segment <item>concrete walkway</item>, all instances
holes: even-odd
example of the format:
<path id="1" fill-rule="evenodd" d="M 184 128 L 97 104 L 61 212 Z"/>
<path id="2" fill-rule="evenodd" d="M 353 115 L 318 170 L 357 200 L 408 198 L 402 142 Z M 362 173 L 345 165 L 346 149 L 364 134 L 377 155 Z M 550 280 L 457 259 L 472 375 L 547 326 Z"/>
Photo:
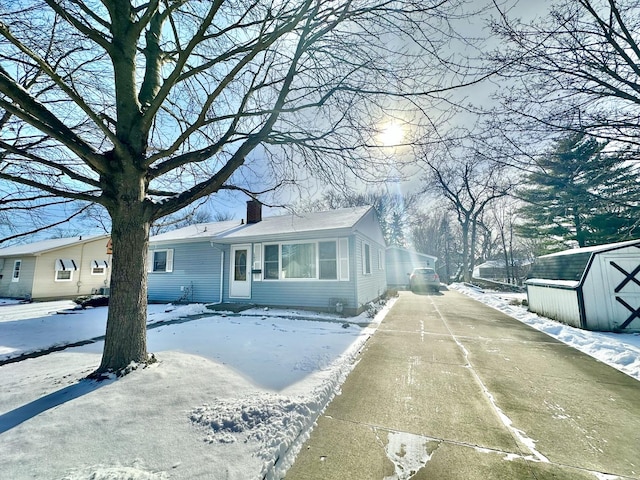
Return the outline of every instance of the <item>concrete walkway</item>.
<path id="1" fill-rule="evenodd" d="M 436 294 L 418 295 L 404 291 L 364 350 L 360 361 L 343 385 L 342 392 L 329 405 L 286 476 L 286 480 L 397 480 L 578 479 L 640 478 L 640 382 L 493 309 L 451 290 Z"/>

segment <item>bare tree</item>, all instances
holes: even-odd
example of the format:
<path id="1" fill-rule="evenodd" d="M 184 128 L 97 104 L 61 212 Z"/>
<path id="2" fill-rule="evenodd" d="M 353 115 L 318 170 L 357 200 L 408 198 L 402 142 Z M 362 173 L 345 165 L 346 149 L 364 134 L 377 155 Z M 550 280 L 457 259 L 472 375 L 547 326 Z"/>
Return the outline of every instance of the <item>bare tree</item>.
<path id="1" fill-rule="evenodd" d="M 0 130 L 1 179 L 43 196 L 100 204 L 110 216 L 113 251 L 111 297 L 102 363 L 96 372 L 121 371 L 132 362 L 148 362 L 146 342 L 147 246 L 152 223 L 220 190 L 240 190 L 253 195 L 298 180 L 302 172 L 321 181 L 335 181 L 343 173 L 366 178 L 378 169 L 377 158 L 367 153 L 378 121 L 385 115 L 386 98 L 428 111 L 428 104 L 463 78 L 445 77 L 460 64 L 439 54 L 450 19 L 460 14 L 460 1 L 423 2 L 405 1 L 297 0 L 244 2 L 180 0 L 27 0 L 0 3 L 0 114 L 12 116 L 12 128 Z M 20 81 L 20 72 L 27 67 L 41 71 L 40 79 L 28 89 Z M 56 31 L 50 54 L 32 33 Z"/>
<path id="2" fill-rule="evenodd" d="M 535 132 L 545 136 L 552 133 L 571 131 L 580 133 L 584 132 L 603 139 L 640 146 L 640 35 L 640 8 L 635 0 L 565 0 L 554 3 L 548 14 L 526 23 L 502 11 L 492 29 L 500 38 L 501 47 L 492 53 L 492 61 L 504 68 L 500 71 L 506 80 L 500 87 L 498 96 L 502 101 L 503 109 L 495 127 L 504 132 L 512 131 L 508 141 L 521 142 L 518 137 Z"/>
<path id="3" fill-rule="evenodd" d="M 437 194 L 443 197 L 447 205 L 454 213 L 461 228 L 462 260 L 462 276 L 465 281 L 470 281 L 475 262 L 475 252 L 481 217 L 492 202 L 507 195 L 511 189 L 512 185 L 505 167 L 486 158 L 477 152 L 449 150 L 444 154 L 440 152 L 428 152 L 420 159 L 425 168 L 425 191 L 432 195 Z"/>

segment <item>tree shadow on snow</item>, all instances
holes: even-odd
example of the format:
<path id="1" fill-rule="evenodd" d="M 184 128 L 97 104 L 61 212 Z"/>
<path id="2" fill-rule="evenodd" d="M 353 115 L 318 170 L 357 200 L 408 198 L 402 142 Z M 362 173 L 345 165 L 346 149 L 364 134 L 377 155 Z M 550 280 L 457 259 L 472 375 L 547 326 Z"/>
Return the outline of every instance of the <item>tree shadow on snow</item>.
<path id="1" fill-rule="evenodd" d="M 0 415 L 0 434 L 4 433 L 32 418 L 53 408 L 92 392 L 105 385 L 112 382 L 98 381 L 83 379 L 76 383 L 37 399 L 27 404 L 17 408 L 4 414 Z"/>

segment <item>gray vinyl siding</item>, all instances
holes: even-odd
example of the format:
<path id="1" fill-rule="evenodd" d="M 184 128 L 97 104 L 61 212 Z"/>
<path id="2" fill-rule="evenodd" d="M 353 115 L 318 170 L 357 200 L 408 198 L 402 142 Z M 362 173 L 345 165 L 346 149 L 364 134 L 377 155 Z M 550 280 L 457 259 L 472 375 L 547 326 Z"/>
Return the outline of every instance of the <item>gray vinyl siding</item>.
<path id="1" fill-rule="evenodd" d="M 0 297 L 11 298 L 20 298 L 31 297 L 35 275 L 36 259 L 34 256 L 20 256 L 16 257 L 9 257 L 5 258 L 3 268 L 1 272 L 2 276 L 0 280 Z M 12 282 L 12 279 L 15 260 L 21 260 L 20 278 L 18 282 Z"/>
<path id="2" fill-rule="evenodd" d="M 343 308 L 348 310 L 357 309 L 358 305 L 356 291 L 354 269 L 354 240 L 353 236 L 348 239 L 349 247 L 349 281 L 327 280 L 270 280 L 252 281 L 252 303 L 257 305 L 299 307 L 335 312 L 337 303 L 343 304 Z"/>
<path id="3" fill-rule="evenodd" d="M 371 301 L 377 299 L 387 291 L 386 273 L 383 261 L 383 268 L 379 268 L 378 263 L 378 259 L 379 251 L 383 250 L 383 256 L 386 247 L 372 239 L 357 232 L 355 240 L 355 272 L 357 276 L 357 297 L 358 307 L 361 308 Z M 371 265 L 371 274 L 364 274 L 364 256 L 363 252 L 365 243 L 370 245 Z"/>
<path id="4" fill-rule="evenodd" d="M 148 299 L 152 302 L 174 302 L 179 301 L 205 303 L 216 303 L 220 301 L 220 272 L 221 246 L 212 247 L 210 241 L 203 242 L 168 244 L 153 244 L 149 250 L 173 249 L 173 272 L 148 272 Z"/>

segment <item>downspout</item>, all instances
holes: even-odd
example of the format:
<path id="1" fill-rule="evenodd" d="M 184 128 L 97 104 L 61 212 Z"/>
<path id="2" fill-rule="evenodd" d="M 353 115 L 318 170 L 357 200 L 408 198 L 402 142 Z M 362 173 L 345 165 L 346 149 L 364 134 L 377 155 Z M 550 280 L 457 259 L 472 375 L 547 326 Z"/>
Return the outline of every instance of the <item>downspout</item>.
<path id="1" fill-rule="evenodd" d="M 77 293 L 79 296 L 82 283 L 81 278 L 82 280 L 82 268 L 83 264 L 84 248 L 86 244 L 87 243 L 83 243 L 81 246 L 81 252 L 78 272 L 77 284 L 76 282 L 77 288 Z M 82 236 L 80 236 L 80 240 L 82 240 Z"/>

